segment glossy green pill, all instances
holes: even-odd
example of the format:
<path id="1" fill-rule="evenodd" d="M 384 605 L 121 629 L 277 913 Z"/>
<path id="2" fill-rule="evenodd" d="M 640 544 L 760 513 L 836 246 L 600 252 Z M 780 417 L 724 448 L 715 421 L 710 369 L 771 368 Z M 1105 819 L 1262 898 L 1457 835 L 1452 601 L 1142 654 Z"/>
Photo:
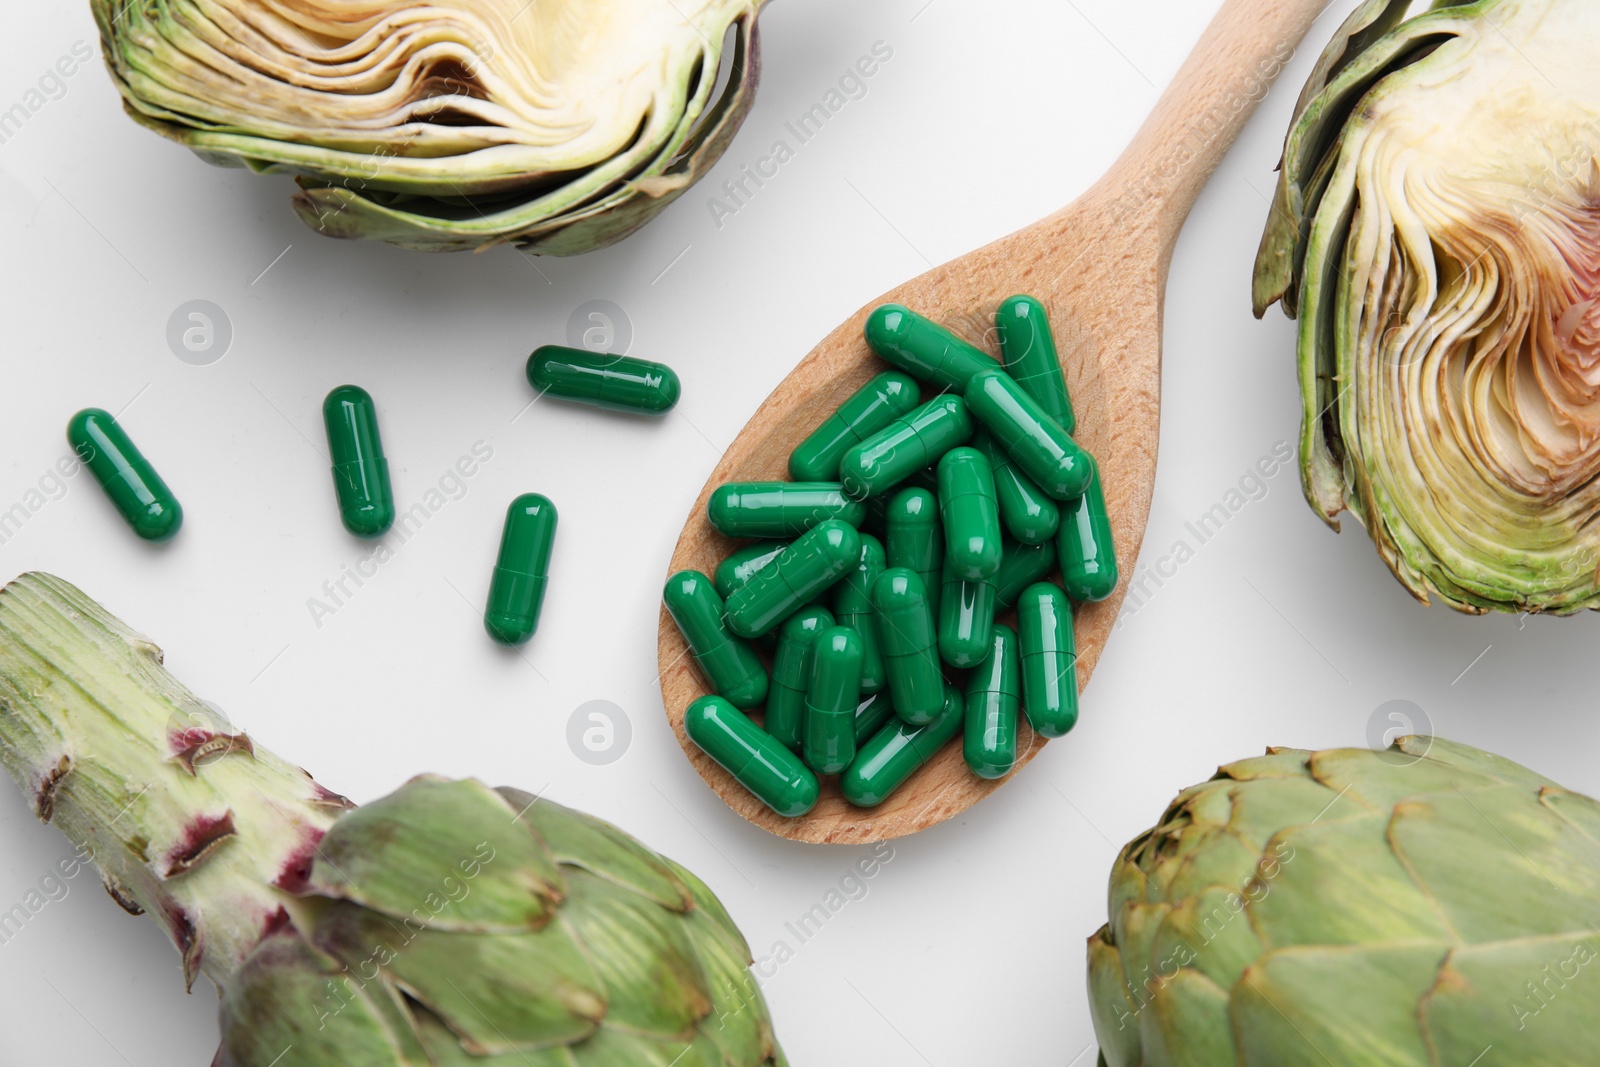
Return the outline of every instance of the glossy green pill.
<path id="1" fill-rule="evenodd" d="M 948 565 L 944 571 L 938 628 L 938 646 L 941 660 L 953 667 L 963 669 L 975 666 L 984 660 L 991 651 L 992 631 L 996 610 L 995 586 L 990 579 L 961 580 Z"/>
<path id="2" fill-rule="evenodd" d="M 944 697 L 944 683 L 937 653 L 935 624 L 923 582 L 917 574 L 905 568 L 890 568 L 880 575 L 873 587 L 873 600 L 878 612 L 888 687 L 896 714 L 908 723 L 919 724 L 929 722 L 939 713 Z"/>
<path id="3" fill-rule="evenodd" d="M 806 699 L 811 680 L 814 641 L 822 632 L 834 626 L 834 618 L 826 609 L 815 607 L 798 611 L 781 626 L 775 653 L 764 723 L 765 730 L 791 751 L 800 751 Z"/>
<path id="4" fill-rule="evenodd" d="M 877 693 L 886 683 L 881 647 L 880 628 L 872 596 L 872 586 L 887 567 L 883 544 L 869 534 L 861 534 L 861 556 L 857 567 L 848 573 L 835 589 L 834 608 L 838 624 L 855 630 L 861 639 L 863 654 L 861 688 L 863 693 Z"/>
<path id="5" fill-rule="evenodd" d="M 726 607 L 729 630 L 742 637 L 759 637 L 774 629 L 796 610 L 830 587 L 859 563 L 861 549 L 860 535 L 854 527 L 838 519 L 829 519 L 816 526 L 799 538 L 768 567 L 756 573 L 727 599 Z"/>
<path id="6" fill-rule="evenodd" d="M 797 537 L 825 520 L 839 519 L 857 527 L 866 517 L 864 503 L 846 496 L 838 482 L 756 482 L 725 484 L 712 492 L 708 502 L 708 518 L 715 528 L 729 537 L 783 539 Z"/>
<path id="7" fill-rule="evenodd" d="M 670 577 L 663 592 L 665 605 L 687 641 L 697 663 L 715 691 L 737 706 L 747 708 L 758 706 L 767 696 L 769 685 L 768 676 L 757 654 L 746 643 L 730 634 L 724 622 L 725 608 L 722 598 L 717 595 L 710 579 L 700 572 L 687 569 Z"/>
<path id="8" fill-rule="evenodd" d="M 1004 364 L 1011 375 L 1039 404 L 1054 421 L 1070 434 L 1076 431 L 1075 417 L 1048 317 L 1042 304 L 1032 296 L 1018 295 L 1005 300 L 997 311 L 995 319 Z"/>
<path id="9" fill-rule="evenodd" d="M 527 641 L 536 630 L 548 579 L 548 569 L 558 520 L 557 509 L 545 496 L 529 492 L 514 499 L 508 509 L 484 618 L 486 630 L 493 639 L 504 644 L 515 645 Z"/>
<path id="10" fill-rule="evenodd" d="M 869 697 L 857 708 L 854 723 L 854 731 L 855 741 L 858 749 L 868 739 L 879 731 L 894 715 L 892 703 L 887 692 L 880 692 Z"/>
<path id="11" fill-rule="evenodd" d="M 758 727 L 746 716 L 720 696 L 705 696 L 693 702 L 685 713 L 685 730 L 690 739 L 754 795 L 781 816 L 793 818 L 806 814 L 814 807 L 820 791 L 816 775 L 803 765 L 798 757 Z"/>
<path id="12" fill-rule="evenodd" d="M 968 767 L 978 776 L 987 779 L 1000 778 L 1010 772 L 1016 764 L 1019 703 L 1019 666 L 1017 637 L 1009 627 L 994 625 L 991 632 L 989 653 L 969 678 L 966 691 L 963 753 Z"/>
<path id="13" fill-rule="evenodd" d="M 943 529 L 935 493 L 923 488 L 906 488 L 891 497 L 886 517 L 885 549 L 887 566 L 902 567 L 915 571 L 922 580 L 936 618 L 938 613 L 937 603 L 945 555 Z"/>
<path id="14" fill-rule="evenodd" d="M 958 577 L 973 580 L 991 578 L 999 569 L 1003 548 L 992 468 L 982 452 L 970 447 L 960 447 L 949 452 L 938 462 L 939 500 L 946 544 L 946 560 Z"/>
<path id="15" fill-rule="evenodd" d="M 745 546 L 735 551 L 718 564 L 713 576 L 715 589 L 724 599 L 756 573 L 772 563 L 788 546 L 788 542 L 760 541 Z"/>
<path id="16" fill-rule="evenodd" d="M 972 414 L 988 430 L 1006 453 L 1045 493 L 1058 500 L 1073 500 L 1085 493 L 1092 475 L 1091 458 L 1060 425 L 1050 418 L 1032 397 L 1004 372 L 996 370 L 975 374 L 968 385 L 966 395 Z"/>
<path id="17" fill-rule="evenodd" d="M 1047 738 L 1061 737 L 1072 729 L 1079 717 L 1075 643 L 1070 604 L 1065 593 L 1053 584 L 1041 582 L 1027 588 L 1019 598 L 1017 609 L 1021 651 L 1023 708 L 1032 730 Z"/>
<path id="18" fill-rule="evenodd" d="M 1118 583 L 1118 571 L 1111 524 L 1097 465 L 1091 465 L 1094 472 L 1088 489 L 1081 498 L 1066 505 L 1058 543 L 1064 590 L 1071 599 L 1080 603 L 1099 601 L 1111 595 Z"/>
<path id="19" fill-rule="evenodd" d="M 112 415 L 103 409 L 87 408 L 73 415 L 67 426 L 67 439 L 80 461 L 88 468 L 119 512 L 139 537 L 151 541 L 163 541 L 175 535 L 182 523 L 182 508 L 174 495 Z"/>
<path id="20" fill-rule="evenodd" d="M 649 415 L 661 415 L 671 409 L 679 399 L 681 387 L 677 374 L 664 364 L 613 354 L 607 354 L 548 344 L 536 349 L 527 361 L 526 374 L 531 385 L 541 393 L 603 409 Z"/>
<path id="21" fill-rule="evenodd" d="M 994 474 L 996 494 L 1002 525 L 1014 540 L 1026 544 L 1039 544 L 1048 541 L 1060 528 L 1061 508 L 1020 470 L 988 433 L 978 433 L 973 444 L 981 449 L 989 460 Z"/>
<path id="22" fill-rule="evenodd" d="M 943 388 L 962 390 L 971 376 L 981 370 L 998 366 L 993 358 L 943 327 L 901 305 L 885 304 L 869 314 L 864 331 L 869 346 L 882 358 L 917 378 Z"/>
<path id="23" fill-rule="evenodd" d="M 949 394 L 937 397 L 847 452 L 841 464 L 840 478 L 845 492 L 852 498 L 861 498 L 884 492 L 936 462 L 949 450 L 965 443 L 972 436 L 973 423 L 965 401 L 959 396 Z"/>
<path id="24" fill-rule="evenodd" d="M 933 757 L 963 728 L 964 702 L 960 690 L 950 685 L 944 691 L 940 708 L 929 721 L 921 725 L 912 725 L 897 719 L 889 722 L 861 746 L 855 759 L 839 778 L 840 789 L 848 802 L 859 807 L 872 807 L 880 804 Z"/>
<path id="25" fill-rule="evenodd" d="M 372 398 L 365 390 L 353 385 L 343 385 L 332 390 L 324 401 L 323 412 L 332 463 L 332 472 L 342 522 L 349 531 L 359 537 L 377 537 L 389 529 L 396 516 L 388 469 L 379 433 L 376 408 Z"/>
<path id="26" fill-rule="evenodd" d="M 862 644 L 859 634 L 847 627 L 837 626 L 822 632 L 813 647 L 812 675 L 806 698 L 803 755 L 805 763 L 818 774 L 835 774 L 845 769 L 855 757 L 854 721 L 860 698 L 860 679 L 862 660 Z"/>
<path id="27" fill-rule="evenodd" d="M 1003 555 L 1001 567 L 994 580 L 997 613 L 1011 608 L 1027 587 L 1045 578 L 1055 566 L 1057 558 L 1057 546 L 1053 540 L 1038 545 L 1008 544 Z"/>
<path id="28" fill-rule="evenodd" d="M 896 372 L 886 372 L 875 377 L 849 398 L 792 452 L 789 459 L 790 476 L 797 481 L 830 481 L 839 479 L 840 464 L 846 452 L 913 410 L 921 403 L 921 394 L 915 380 Z"/>

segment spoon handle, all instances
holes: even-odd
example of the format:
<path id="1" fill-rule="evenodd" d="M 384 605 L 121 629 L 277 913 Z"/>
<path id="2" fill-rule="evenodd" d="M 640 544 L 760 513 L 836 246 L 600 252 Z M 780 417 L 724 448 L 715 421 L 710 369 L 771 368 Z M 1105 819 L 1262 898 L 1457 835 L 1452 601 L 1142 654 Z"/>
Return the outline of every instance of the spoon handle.
<path id="1" fill-rule="evenodd" d="M 1101 181 L 1117 211 L 1126 214 L 1125 222 L 1154 224 L 1160 228 L 1163 265 L 1170 256 L 1178 234 L 1199 193 L 1263 97 L 1294 54 L 1297 45 L 1332 0 L 1227 0 L 1123 155 Z"/>

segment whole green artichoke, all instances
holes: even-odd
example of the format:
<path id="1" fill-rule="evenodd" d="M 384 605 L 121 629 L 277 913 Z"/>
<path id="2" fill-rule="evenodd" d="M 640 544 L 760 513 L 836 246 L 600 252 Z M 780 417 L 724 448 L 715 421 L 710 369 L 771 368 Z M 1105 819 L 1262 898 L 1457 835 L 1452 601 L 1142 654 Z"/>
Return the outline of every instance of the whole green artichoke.
<path id="1" fill-rule="evenodd" d="M 182 955 L 186 979 L 208 975 L 221 991 L 219 1067 L 771 1067 L 784 1064 L 743 938 L 713 894 L 693 875 L 608 824 L 520 791 L 425 776 L 370 804 L 356 808 L 230 726 L 161 667 L 161 652 L 71 585 L 47 574 L 27 574 L 0 590 L 0 759 L 40 815 L 90 852 L 114 901 L 161 923 Z"/>
<path id="2" fill-rule="evenodd" d="M 1381 753 L 1363 748 L 1311 752 L 1281 748 L 1221 768 L 1214 779 L 1181 792 L 1158 824 L 1125 847 L 1110 877 L 1110 922 L 1089 940 L 1089 985 L 1095 1029 L 1107 1067 L 1578 1067 L 1600 1062 L 1593 1026 L 1600 999 L 1600 805 L 1502 758 L 1440 739 L 1412 736 Z"/>
<path id="3" fill-rule="evenodd" d="M 722 154 L 753 103 L 760 68 L 756 18 L 766 0 L 440 0 L 426 5 L 397 0 L 353 4 L 339 0 L 91 0 L 108 66 L 131 117 L 215 164 L 294 174 L 302 187 L 293 207 L 307 225 L 334 237 L 379 239 L 410 248 L 445 252 L 511 242 L 533 252 L 561 255 L 581 253 L 619 240 L 645 224 L 704 174 Z"/>

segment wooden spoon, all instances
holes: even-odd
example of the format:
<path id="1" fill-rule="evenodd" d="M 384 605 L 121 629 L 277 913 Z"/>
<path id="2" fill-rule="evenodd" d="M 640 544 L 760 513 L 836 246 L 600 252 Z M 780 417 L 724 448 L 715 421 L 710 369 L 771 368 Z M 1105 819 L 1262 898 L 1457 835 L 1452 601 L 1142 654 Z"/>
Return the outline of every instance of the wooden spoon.
<path id="1" fill-rule="evenodd" d="M 1124 581 L 1110 599 L 1075 611 L 1079 687 L 1087 682 L 1116 619 L 1146 526 L 1155 474 L 1159 420 L 1162 307 L 1170 261 L 1179 231 L 1203 186 L 1328 0 L 1227 0 L 1133 142 L 1109 172 L 1079 200 L 1033 225 L 921 275 L 878 298 L 830 333 L 773 392 L 728 449 L 695 504 L 672 557 L 669 573 L 692 568 L 709 574 L 737 544 L 712 529 L 705 514 L 710 491 L 725 482 L 785 479 L 789 452 L 850 394 L 885 367 L 863 341 L 863 323 L 871 308 L 886 302 L 904 303 L 993 352 L 992 322 L 999 303 L 1016 292 L 1037 296 L 1048 309 L 1078 417 L 1078 438 L 1099 460 Z M 1014 776 L 1046 743 L 1021 724 L 1017 770 L 997 782 L 977 778 L 965 766 L 958 738 L 876 809 L 850 806 L 829 779 L 813 812 L 799 819 L 784 819 L 768 809 L 687 739 L 683 723 L 686 707 L 709 690 L 665 608 L 659 623 L 660 680 L 667 717 L 692 764 L 729 806 L 755 824 L 781 836 L 809 842 L 858 844 L 908 835 L 962 812 Z M 1113 714 L 1090 702 L 1086 714 Z"/>

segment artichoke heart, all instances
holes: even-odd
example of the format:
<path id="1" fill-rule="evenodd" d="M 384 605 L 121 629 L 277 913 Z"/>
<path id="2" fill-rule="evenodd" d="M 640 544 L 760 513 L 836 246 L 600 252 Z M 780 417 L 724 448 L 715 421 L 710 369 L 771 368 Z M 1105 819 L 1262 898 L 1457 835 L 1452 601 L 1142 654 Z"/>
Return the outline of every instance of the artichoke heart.
<path id="1" fill-rule="evenodd" d="M 759 66 L 755 22 L 764 0 L 455 0 L 421 4 L 397 0 L 91 0 L 108 65 L 131 117 L 217 164 L 295 174 L 302 188 L 293 204 L 302 221 L 331 236 L 375 238 L 422 250 L 460 250 L 512 241 L 537 253 L 572 254 L 611 244 L 643 225 L 699 177 L 722 153 L 753 101 Z"/>
<path id="2" fill-rule="evenodd" d="M 1398 580 L 1423 603 L 1435 596 L 1459 610 L 1571 613 L 1600 603 L 1600 285 L 1600 83 L 1592 68 L 1600 47 L 1600 5 L 1590 0 L 1440 0 L 1418 15 L 1409 0 L 1366 0 L 1346 22 L 1317 65 L 1287 139 L 1279 186 L 1255 270 L 1255 313 L 1277 302 L 1298 322 L 1298 365 L 1303 407 L 1301 466 L 1307 500 L 1333 526 L 1346 508 L 1363 524 Z"/>

